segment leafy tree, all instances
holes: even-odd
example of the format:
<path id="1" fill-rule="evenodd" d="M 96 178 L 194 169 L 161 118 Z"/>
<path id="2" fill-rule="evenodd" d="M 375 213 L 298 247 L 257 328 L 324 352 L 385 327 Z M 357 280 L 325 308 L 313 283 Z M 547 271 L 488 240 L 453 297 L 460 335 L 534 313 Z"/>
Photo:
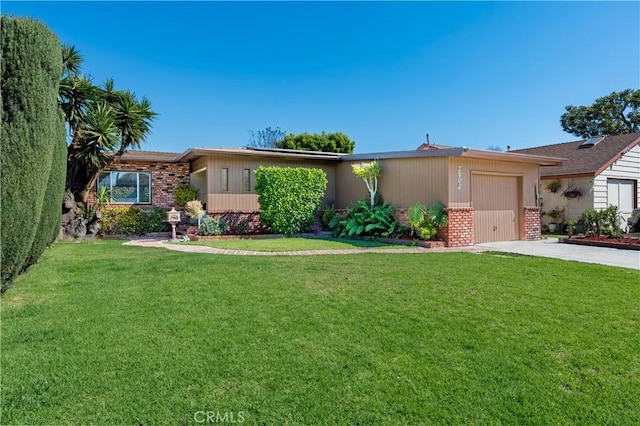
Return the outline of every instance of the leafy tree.
<path id="1" fill-rule="evenodd" d="M 64 189 L 65 171 L 65 138 L 64 121 L 57 104 L 57 100 L 62 66 L 59 40 L 44 24 L 27 18 L 2 17 L 0 25 L 1 37 L 1 90 L 2 110 L 0 167 L 1 209 L 1 276 L 0 291 L 4 291 L 10 286 L 17 274 L 36 262 L 44 250 L 56 237 L 60 220 L 59 207 Z"/>
<path id="2" fill-rule="evenodd" d="M 345 153 L 350 154 L 354 152 L 355 142 L 351 140 L 348 136 L 340 132 L 330 133 L 321 132 L 323 134 L 315 134 L 303 133 L 296 135 L 292 134 L 286 135 L 282 141 L 276 144 L 278 148 L 298 150 L 326 152 Z"/>
<path id="3" fill-rule="evenodd" d="M 370 202 L 372 209 L 375 204 L 375 198 L 378 187 L 378 178 L 380 177 L 382 170 L 382 166 L 377 160 L 369 163 L 357 163 L 352 165 L 353 174 L 363 179 L 370 194 Z"/>
<path id="4" fill-rule="evenodd" d="M 80 74 L 82 61 L 82 57 L 75 47 L 64 45 L 62 49 L 63 65 L 63 75 L 60 83 L 59 104 L 64 114 L 69 134 L 69 141 L 67 149 L 67 167 L 65 208 L 62 220 L 63 234 L 68 237 L 83 238 L 88 231 L 88 235 L 96 235 L 99 217 L 82 218 L 77 213 L 80 206 L 86 203 L 88 194 L 101 171 L 125 153 L 127 149 L 140 147 L 150 132 L 151 123 L 157 114 L 152 110 L 149 100 L 144 97 L 139 100 L 132 91 L 115 90 L 113 80 L 109 79 L 101 86 L 95 85 L 90 78 Z"/>
<path id="5" fill-rule="evenodd" d="M 599 135 L 613 135 L 636 132 L 640 131 L 640 90 L 627 89 L 620 92 L 613 92 L 609 95 L 597 98 L 591 106 L 577 106 L 569 105 L 565 107 L 566 111 L 561 117 L 560 122 L 564 131 L 579 137 L 587 138 Z"/>
<path id="6" fill-rule="evenodd" d="M 256 131 L 250 130 L 249 134 L 250 132 L 249 147 L 275 148 L 278 142 L 282 141 L 286 134 L 286 131 L 281 130 L 279 126 L 274 129 L 268 127 L 263 130 Z"/>

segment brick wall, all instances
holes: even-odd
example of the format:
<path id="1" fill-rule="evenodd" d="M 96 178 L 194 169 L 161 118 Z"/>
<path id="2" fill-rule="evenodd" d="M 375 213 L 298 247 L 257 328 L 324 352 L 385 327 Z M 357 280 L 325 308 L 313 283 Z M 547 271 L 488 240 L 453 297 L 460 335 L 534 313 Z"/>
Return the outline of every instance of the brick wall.
<path id="1" fill-rule="evenodd" d="M 242 212 L 218 211 L 207 211 L 207 216 L 225 220 L 227 224 L 227 233 L 236 234 L 244 234 L 248 232 L 256 232 L 267 231 L 261 224 L 260 219 L 260 211 Z"/>
<path id="2" fill-rule="evenodd" d="M 542 238 L 541 231 L 541 207 L 524 207 L 524 218 L 525 240 L 531 241 L 532 240 L 539 240 Z"/>
<path id="3" fill-rule="evenodd" d="M 446 210 L 448 217 L 448 225 L 438 231 L 438 235 L 445 243 L 447 247 L 456 247 L 474 245 L 473 215 L 474 209 L 470 207 L 465 207 L 463 208 L 447 208 Z"/>
<path id="4" fill-rule="evenodd" d="M 107 171 L 151 172 L 151 204 L 140 204 L 141 207 L 157 207 L 168 208 L 175 207 L 174 192 L 179 185 L 190 183 L 190 170 L 189 163 L 149 162 L 120 162 L 118 161 L 108 166 Z M 89 197 L 89 203 L 95 202 L 95 187 Z M 111 203 L 112 206 L 117 206 L 122 204 L 115 203 Z M 131 206 L 131 204 L 123 204 L 121 205 Z"/>
<path id="5" fill-rule="evenodd" d="M 474 244 L 473 219 L 473 214 L 474 208 L 447 208 L 446 210 L 448 217 L 448 225 L 438 231 L 438 237 L 444 241 L 447 247 L 469 246 Z M 397 209 L 397 216 L 400 222 L 407 224 L 408 208 Z M 347 209 L 336 209 L 336 216 L 341 217 L 345 217 Z M 321 213 L 319 213 L 319 218 L 321 218 Z"/>

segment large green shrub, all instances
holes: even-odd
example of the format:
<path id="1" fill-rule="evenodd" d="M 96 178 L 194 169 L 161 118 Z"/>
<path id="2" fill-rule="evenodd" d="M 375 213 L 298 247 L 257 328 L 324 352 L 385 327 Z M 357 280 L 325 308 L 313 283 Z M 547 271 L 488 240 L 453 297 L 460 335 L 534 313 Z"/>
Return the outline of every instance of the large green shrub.
<path id="1" fill-rule="evenodd" d="M 187 202 L 198 199 L 198 191 L 196 188 L 189 185 L 179 185 L 175 190 L 174 194 L 175 202 L 177 206 L 184 206 Z"/>
<path id="2" fill-rule="evenodd" d="M 40 220 L 32 246 L 23 268 L 24 269 L 37 261 L 48 245 L 55 241 L 58 236 L 60 231 L 61 209 L 61 203 L 65 188 L 66 162 L 66 144 L 63 136 L 55 147 L 52 160 L 52 164 L 42 209 Z M 61 121 L 62 136 L 64 134 L 64 127 Z"/>
<path id="3" fill-rule="evenodd" d="M 107 207 L 102 209 L 102 215 L 100 219 L 100 232 L 103 234 L 143 235 L 152 232 L 164 232 L 170 230 L 170 226 L 166 221 L 166 211 L 161 208 L 155 208 L 149 211 L 136 207 Z"/>
<path id="4" fill-rule="evenodd" d="M 314 221 L 314 214 L 321 204 L 327 185 L 326 173 L 322 169 L 269 167 L 260 166 L 256 170 L 256 182 L 255 186 L 261 210 L 261 220 L 264 225 L 269 227 L 275 232 L 289 236 L 294 233 L 299 232 Z"/>
<path id="5" fill-rule="evenodd" d="M 607 208 L 603 210 L 588 209 L 583 213 L 582 218 L 585 225 L 585 234 L 591 236 L 605 236 L 614 238 L 618 238 L 622 236 L 622 233 L 620 225 L 620 214 L 617 206 L 611 205 Z"/>
<path id="6" fill-rule="evenodd" d="M 388 237 L 399 235 L 404 231 L 403 225 L 398 221 L 395 207 L 387 203 L 371 206 L 367 200 L 361 199 L 354 205 L 349 208 L 344 218 L 334 217 L 329 226 L 335 235 L 341 237 L 366 235 Z"/>
<path id="7" fill-rule="evenodd" d="M 203 219 L 199 227 L 198 234 L 204 236 L 216 236 L 223 235 L 226 231 L 227 227 L 227 223 L 224 219 L 220 219 L 211 217 L 207 217 Z"/>
<path id="8" fill-rule="evenodd" d="M 60 179 L 65 180 L 65 174 L 57 152 L 61 145 L 66 150 L 64 122 L 57 103 L 58 90 L 62 71 L 62 59 L 60 43 L 56 36 L 43 24 L 27 18 L 3 17 L 1 19 L 1 94 L 2 100 L 1 149 L 0 158 L 2 202 L 0 217 L 1 239 L 1 291 L 5 290 L 20 271 L 35 262 L 57 231 L 60 219 L 52 219 L 60 214 L 62 195 L 60 188 Z"/>

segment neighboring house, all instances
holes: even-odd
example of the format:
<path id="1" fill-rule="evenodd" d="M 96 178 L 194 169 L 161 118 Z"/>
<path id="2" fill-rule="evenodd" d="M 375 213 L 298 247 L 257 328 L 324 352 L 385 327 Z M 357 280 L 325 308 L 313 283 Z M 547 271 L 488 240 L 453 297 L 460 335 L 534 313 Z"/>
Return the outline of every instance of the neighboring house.
<path id="1" fill-rule="evenodd" d="M 364 181 L 352 174 L 352 166 L 355 162 L 378 160 L 382 163 L 383 171 L 379 181 L 379 191 L 386 201 L 398 207 L 401 218 L 406 217 L 406 209 L 414 203 L 430 204 L 440 201 L 448 206 L 449 224 L 443 235 L 447 246 L 463 246 L 487 241 L 539 239 L 541 235 L 540 210 L 536 198 L 540 166 L 559 166 L 563 160 L 545 156 L 445 147 L 433 149 L 348 155 L 340 154 L 260 148 L 227 149 L 221 148 L 192 148 L 181 154 L 128 151 L 116 165 L 110 167 L 111 175 L 104 175 L 100 182 L 110 182 L 112 192 L 126 194 L 119 201 L 132 205 L 173 207 L 173 191 L 178 184 L 188 182 L 197 189 L 209 215 L 222 216 L 230 213 L 254 218 L 260 208 L 254 189 L 254 171 L 259 166 L 310 167 L 323 169 L 327 174 L 328 184 L 323 206 L 334 205 L 338 209 L 344 209 L 368 194 Z M 120 181 L 129 189 L 119 189 Z M 135 185 L 136 198 L 130 193 Z M 133 173 L 129 175 L 113 174 L 122 172 Z"/>
<path id="2" fill-rule="evenodd" d="M 621 213 L 621 223 L 623 230 L 626 225 L 626 219 L 634 208 L 638 207 L 640 196 L 639 182 L 640 178 L 640 132 L 613 136 L 602 136 L 589 139 L 513 151 L 524 154 L 558 157 L 568 159 L 560 165 L 541 168 L 541 195 L 544 213 L 543 221 L 546 225 L 554 220 L 547 214 L 553 210 L 562 210 L 564 219 L 579 219 L 584 211 L 591 208 L 603 209 L 611 205 L 617 206 Z M 552 183 L 561 188 L 555 192 L 551 192 Z M 567 189 L 577 191 L 566 193 Z M 579 193 L 580 196 L 572 197 Z"/>

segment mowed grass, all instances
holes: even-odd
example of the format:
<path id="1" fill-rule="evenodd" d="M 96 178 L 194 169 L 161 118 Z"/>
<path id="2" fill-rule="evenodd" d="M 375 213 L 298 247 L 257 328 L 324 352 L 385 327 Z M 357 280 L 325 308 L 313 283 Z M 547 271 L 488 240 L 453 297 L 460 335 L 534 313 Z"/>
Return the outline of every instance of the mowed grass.
<path id="1" fill-rule="evenodd" d="M 182 253 L 159 249 L 123 246 L 117 240 L 56 245 L 2 297 L 2 415 L 1 424 L 197 424 L 207 412 L 252 424 L 640 424 L 640 274 L 633 270 L 537 258 L 484 253 L 363 254 L 298 257 L 248 257 Z"/>
<path id="2" fill-rule="evenodd" d="M 328 237 L 324 238 L 314 237 L 310 238 L 298 237 L 290 237 L 292 238 L 238 239 L 201 240 L 175 244 L 200 245 L 231 250 L 263 251 L 268 252 L 303 251 L 312 250 L 348 250 L 368 248 L 387 249 L 407 248 L 410 246 L 405 245 L 391 244 L 370 240 L 360 240 L 333 238 Z"/>

